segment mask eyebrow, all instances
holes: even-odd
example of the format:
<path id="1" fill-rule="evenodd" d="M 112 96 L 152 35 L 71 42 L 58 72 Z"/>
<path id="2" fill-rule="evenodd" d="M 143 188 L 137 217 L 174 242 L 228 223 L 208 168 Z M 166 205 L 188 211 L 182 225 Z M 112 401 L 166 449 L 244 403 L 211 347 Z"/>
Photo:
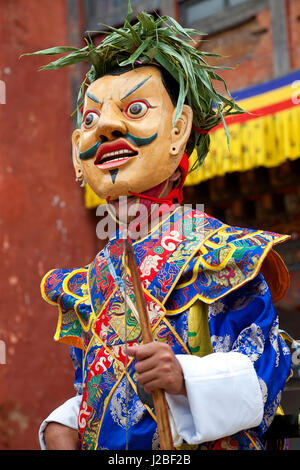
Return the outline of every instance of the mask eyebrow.
<path id="1" fill-rule="evenodd" d="M 89 98 L 99 104 L 102 104 L 102 102 L 92 94 L 91 93 L 87 91 L 86 94 Z"/>
<path id="2" fill-rule="evenodd" d="M 124 99 L 134 92 L 139 88 L 153 76 L 151 75 L 136 85 L 125 95 L 120 99 L 122 100 Z"/>

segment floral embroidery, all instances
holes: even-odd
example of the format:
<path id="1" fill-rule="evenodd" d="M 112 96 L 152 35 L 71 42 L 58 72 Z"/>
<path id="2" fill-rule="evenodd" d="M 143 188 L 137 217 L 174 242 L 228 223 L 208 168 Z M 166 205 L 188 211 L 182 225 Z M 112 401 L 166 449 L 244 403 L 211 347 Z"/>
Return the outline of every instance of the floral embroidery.
<path id="1" fill-rule="evenodd" d="M 270 342 L 276 354 L 276 367 L 278 367 L 280 358 L 280 355 L 278 341 L 278 318 L 277 316 L 271 327 L 269 337 Z"/>
<path id="2" fill-rule="evenodd" d="M 112 397 L 111 401 L 110 412 L 113 419 L 118 425 L 125 429 L 128 423 L 127 420 L 130 415 L 130 426 L 132 426 L 141 420 L 145 412 L 145 408 L 141 401 L 136 399 L 136 395 L 128 383 L 127 386 L 124 379 L 118 386 L 115 391 Z"/>
<path id="3" fill-rule="evenodd" d="M 268 394 L 268 389 L 266 384 L 264 380 L 260 377 L 258 377 L 259 383 L 261 389 L 262 395 L 263 403 L 265 403 L 267 402 Z"/>
<path id="4" fill-rule="evenodd" d="M 143 275 L 149 275 L 151 274 L 151 270 L 158 271 L 158 261 L 162 259 L 161 256 L 157 255 L 148 255 L 143 261 L 140 267 L 141 271 L 145 274 Z"/>
<path id="5" fill-rule="evenodd" d="M 264 337 L 260 326 L 252 323 L 249 327 L 245 328 L 240 334 L 238 338 L 233 345 L 233 350 L 237 350 L 248 356 L 253 363 L 259 358 L 262 353 L 264 349 Z"/>
<path id="6" fill-rule="evenodd" d="M 209 312 L 208 310 L 209 319 L 212 317 L 217 315 L 221 313 L 224 313 L 225 307 L 223 302 L 221 301 L 217 301 L 210 305 L 209 306 Z"/>
<path id="7" fill-rule="evenodd" d="M 268 405 L 265 408 L 264 413 L 264 417 L 262 425 L 263 432 L 265 432 L 268 428 L 273 420 L 275 414 L 279 407 L 282 395 L 282 391 L 280 390 L 273 401 Z"/>
<path id="8" fill-rule="evenodd" d="M 229 352 L 231 348 L 232 341 L 230 335 L 225 335 L 224 337 L 222 336 L 213 336 L 211 337 L 211 341 L 214 352 Z"/>

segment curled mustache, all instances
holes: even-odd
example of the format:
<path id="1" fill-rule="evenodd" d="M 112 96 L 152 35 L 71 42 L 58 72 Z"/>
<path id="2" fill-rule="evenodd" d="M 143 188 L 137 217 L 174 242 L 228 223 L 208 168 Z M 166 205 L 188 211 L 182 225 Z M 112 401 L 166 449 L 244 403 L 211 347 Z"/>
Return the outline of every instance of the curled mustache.
<path id="1" fill-rule="evenodd" d="M 153 142 L 156 138 L 158 134 L 156 133 L 149 137 L 143 138 L 136 137 L 131 134 L 127 132 L 125 136 L 124 137 L 136 146 L 139 147 L 147 145 Z M 93 158 L 96 154 L 102 142 L 100 141 L 85 151 L 83 152 L 79 152 L 79 158 L 82 160 L 87 160 Z"/>

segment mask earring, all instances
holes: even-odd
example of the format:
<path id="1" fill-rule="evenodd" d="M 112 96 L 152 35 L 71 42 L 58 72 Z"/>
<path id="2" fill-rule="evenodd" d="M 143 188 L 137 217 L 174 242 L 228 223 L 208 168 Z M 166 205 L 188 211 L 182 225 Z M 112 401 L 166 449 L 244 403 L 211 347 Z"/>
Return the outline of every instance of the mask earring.
<path id="1" fill-rule="evenodd" d="M 85 182 L 84 178 L 82 174 L 82 170 L 78 170 L 77 172 L 75 181 L 77 182 L 81 182 L 80 187 L 84 187 L 85 186 Z"/>
<path id="2" fill-rule="evenodd" d="M 175 157 L 179 154 L 180 150 L 180 146 L 179 144 L 175 145 L 177 144 L 172 144 L 171 148 L 170 149 L 170 155 Z"/>
<path id="3" fill-rule="evenodd" d="M 173 145 L 171 148 L 170 153 L 172 156 L 176 156 L 178 154 L 178 150 L 176 146 Z"/>

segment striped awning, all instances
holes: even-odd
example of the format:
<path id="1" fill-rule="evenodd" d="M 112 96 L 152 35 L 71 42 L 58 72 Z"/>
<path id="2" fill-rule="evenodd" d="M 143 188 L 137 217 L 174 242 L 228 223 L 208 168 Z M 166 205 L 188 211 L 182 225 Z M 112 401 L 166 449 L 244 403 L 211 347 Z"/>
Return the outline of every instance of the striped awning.
<path id="1" fill-rule="evenodd" d="M 211 142 L 210 151 L 200 169 L 189 174 L 184 185 L 195 185 L 217 176 L 223 176 L 227 173 L 247 171 L 261 166 L 269 168 L 278 166 L 287 160 L 292 160 L 300 158 L 300 69 L 291 74 L 271 81 L 248 88 L 232 94 L 238 103 L 247 113 L 231 117 L 226 120 L 230 136 L 230 148 L 228 148 L 227 139 L 223 126 L 218 126 L 210 132 Z M 93 208 L 104 202 L 86 184 L 85 191 L 85 204 L 87 208 Z M 193 153 L 190 158 L 192 167 L 197 154 Z"/>
<path id="2" fill-rule="evenodd" d="M 194 185 L 217 176 L 222 176 L 228 173 L 245 171 L 262 166 L 268 168 L 277 166 L 287 160 L 300 158 L 300 70 L 286 76 L 233 93 L 233 96 L 238 103 L 247 113 L 231 117 L 227 121 L 230 138 L 230 148 L 228 148 L 226 135 L 221 125 L 210 132 L 211 140 L 210 152 L 200 169 L 190 173 L 186 181 L 186 185 Z M 192 163 L 196 156 L 192 155 Z"/>

